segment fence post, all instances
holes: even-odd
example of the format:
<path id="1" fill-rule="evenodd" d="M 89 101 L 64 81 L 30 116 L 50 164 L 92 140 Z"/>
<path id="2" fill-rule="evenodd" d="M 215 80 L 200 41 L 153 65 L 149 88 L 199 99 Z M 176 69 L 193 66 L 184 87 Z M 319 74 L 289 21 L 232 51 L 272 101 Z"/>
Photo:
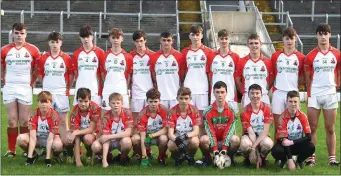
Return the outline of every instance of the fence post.
<path id="1" fill-rule="evenodd" d="M 274 0 L 274 9 L 277 9 L 277 0 Z"/>
<path id="2" fill-rule="evenodd" d="M 102 12 L 100 12 L 99 17 L 99 38 L 103 37 L 102 36 Z"/>
<path id="3" fill-rule="evenodd" d="M 34 13 L 34 2 L 35 1 L 31 0 L 31 19 L 33 17 Z"/>
<path id="4" fill-rule="evenodd" d="M 326 23 L 327 25 L 329 21 L 329 17 L 327 13 L 326 14 Z"/>
<path id="5" fill-rule="evenodd" d="M 278 15 L 278 19 L 281 19 L 281 13 L 280 15 L 281 9 L 281 3 L 279 1 L 279 6 L 278 13 L 279 11 Z"/>
<path id="6" fill-rule="evenodd" d="M 314 11 L 315 5 L 315 1 L 313 0 L 312 3 L 312 14 L 311 21 L 314 21 Z"/>
<path id="7" fill-rule="evenodd" d="M 337 47 L 339 51 L 340 49 L 340 34 L 338 34 L 337 37 Z"/>
<path id="8" fill-rule="evenodd" d="M 281 12 L 282 12 L 281 15 L 281 23 L 283 23 L 284 13 L 283 15 L 284 11 L 284 4 L 282 0 L 280 1 L 281 3 L 281 9 L 282 7 Z"/>
<path id="9" fill-rule="evenodd" d="M 67 0 L 67 17 L 69 20 L 70 14 L 70 0 Z"/>
<path id="10" fill-rule="evenodd" d="M 141 13 L 142 12 L 138 13 L 138 28 L 140 31 L 141 27 L 140 29 L 140 23 L 142 16 L 141 18 Z"/>
<path id="11" fill-rule="evenodd" d="M 13 41 L 12 34 L 12 30 L 10 30 L 8 34 L 8 39 L 9 43 L 12 43 Z"/>
<path id="12" fill-rule="evenodd" d="M 97 32 L 94 32 L 94 44 L 97 45 Z"/>
<path id="13" fill-rule="evenodd" d="M 60 33 L 63 34 L 63 11 L 61 11 L 60 14 Z"/>
<path id="14" fill-rule="evenodd" d="M 106 0 L 104 2 L 104 19 L 106 19 L 107 9 L 107 4 Z"/>
<path id="15" fill-rule="evenodd" d="M 141 14 L 140 18 L 141 20 L 143 16 L 142 13 L 143 13 L 142 10 L 142 1 L 144 0 L 140 0 L 140 16 Z"/>
<path id="16" fill-rule="evenodd" d="M 23 23 L 24 23 L 24 10 L 22 10 L 20 16 L 20 22 Z"/>

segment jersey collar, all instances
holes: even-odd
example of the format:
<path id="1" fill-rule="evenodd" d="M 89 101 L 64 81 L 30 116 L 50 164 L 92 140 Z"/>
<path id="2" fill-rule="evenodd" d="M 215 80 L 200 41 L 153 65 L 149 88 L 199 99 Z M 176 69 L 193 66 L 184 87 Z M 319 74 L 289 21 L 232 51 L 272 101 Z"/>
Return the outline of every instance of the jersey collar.
<path id="1" fill-rule="evenodd" d="M 95 46 L 94 44 L 93 47 L 87 52 L 94 51 L 98 48 L 97 47 L 96 44 Z M 85 48 L 84 48 L 82 44 L 81 49 L 82 51 L 86 52 Z"/>
<path id="2" fill-rule="evenodd" d="M 251 113 L 255 113 L 257 112 L 253 112 L 252 106 L 251 103 L 249 103 L 246 108 L 247 108 L 247 111 Z M 260 104 L 259 111 L 257 113 L 265 107 L 263 106 L 265 106 L 263 102 L 260 102 Z"/>
<path id="3" fill-rule="evenodd" d="M 52 54 L 51 49 L 47 54 L 53 58 L 54 59 L 58 58 L 59 56 L 62 57 L 63 57 L 64 53 L 64 51 L 63 53 L 61 49 L 59 53 L 56 57 L 53 57 Z"/>
<path id="4" fill-rule="evenodd" d="M 149 107 L 149 104 L 146 110 L 146 114 L 148 117 L 152 117 L 151 114 Z M 159 114 L 160 112 L 160 103 L 157 107 L 156 114 Z"/>
<path id="5" fill-rule="evenodd" d="M 145 51 L 143 55 L 142 53 L 142 55 L 138 53 L 136 47 L 131 53 L 135 55 L 139 55 L 141 57 L 147 54 L 147 55 L 151 53 L 151 51 L 146 45 L 146 51 Z"/>
<path id="6" fill-rule="evenodd" d="M 198 51 L 199 49 L 203 49 L 201 50 L 205 49 L 205 45 L 201 43 L 200 47 L 196 49 L 197 50 L 192 49 L 192 44 L 189 45 L 188 49 L 192 51 Z"/>
<path id="7" fill-rule="evenodd" d="M 46 119 L 52 116 L 52 108 L 50 108 L 47 113 L 45 117 L 45 119 Z M 37 108 L 37 116 L 41 118 L 41 113 L 40 108 Z"/>
<path id="8" fill-rule="evenodd" d="M 291 119 L 291 116 L 287 108 L 284 113 L 285 118 Z M 300 116 L 301 115 L 301 111 L 297 109 L 295 114 L 295 118 Z"/>
<path id="9" fill-rule="evenodd" d="M 281 51 L 281 53 L 285 54 L 285 55 L 289 56 L 293 54 L 296 54 L 298 51 L 295 49 L 292 53 L 286 54 L 284 50 L 284 47 Z"/>
<path id="10" fill-rule="evenodd" d="M 215 101 L 212 105 L 212 110 L 218 111 L 217 103 Z M 224 106 L 224 110 L 228 109 L 228 105 L 225 101 Z"/>
<path id="11" fill-rule="evenodd" d="M 261 53 L 260 52 L 260 56 L 258 60 L 254 61 L 251 59 L 250 52 L 247 56 L 248 59 L 253 61 L 254 62 L 258 62 L 259 60 L 263 60 L 264 58 L 263 54 Z"/>
<path id="12" fill-rule="evenodd" d="M 176 106 L 176 112 L 177 116 L 181 116 L 181 113 L 180 106 L 178 103 Z M 192 105 L 188 105 L 187 111 L 187 115 L 192 113 L 191 106 Z"/>

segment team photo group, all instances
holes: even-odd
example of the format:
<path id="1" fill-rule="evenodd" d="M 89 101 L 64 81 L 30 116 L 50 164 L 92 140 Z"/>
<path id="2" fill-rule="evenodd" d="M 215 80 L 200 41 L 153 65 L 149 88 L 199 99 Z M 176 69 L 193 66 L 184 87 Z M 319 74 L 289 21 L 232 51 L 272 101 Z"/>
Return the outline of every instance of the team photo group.
<path id="1" fill-rule="evenodd" d="M 78 167 L 83 167 L 82 159 L 88 166 L 98 162 L 105 168 L 115 163 L 125 166 L 133 159 L 139 161 L 141 167 L 151 167 L 150 161 L 153 157 L 152 153 L 158 152 L 157 162 L 161 165 L 171 167 L 165 158 L 172 157 L 175 167 L 186 164 L 202 167 L 216 167 L 221 169 L 241 164 L 257 168 L 264 168 L 270 164 L 266 157 L 273 157 L 278 167 L 293 170 L 316 165 L 315 155 L 318 123 L 322 109 L 327 150 L 325 154 L 329 156 L 329 163 L 320 163 L 331 166 L 339 166 L 336 156 L 336 137 L 334 128 L 336 120 L 338 104 L 337 90 L 340 85 L 340 51 L 330 45 L 331 29 L 327 23 L 318 25 L 315 32 L 317 41 L 316 47 L 305 56 L 295 49 L 296 31 L 292 28 L 286 28 L 283 32 L 283 49 L 272 54 L 271 58 L 266 58 L 261 52 L 262 42 L 259 34 L 251 34 L 245 42 L 251 53 L 242 58 L 229 48 L 232 33 L 223 28 L 217 33 L 218 51 L 202 45 L 203 29 L 200 25 L 191 25 L 189 36 L 191 44 L 180 52 L 173 48 L 173 34 L 167 31 L 160 33 L 160 50 L 155 52 L 146 47 L 147 35 L 143 30 L 138 30 L 131 35 L 135 46 L 134 51 L 128 52 L 121 47 L 123 40 L 123 31 L 118 28 L 111 29 L 108 36 L 111 46 L 106 52 L 94 44 L 94 33 L 90 25 L 83 25 L 79 31 L 80 47 L 70 56 L 61 50 L 63 43 L 62 34 L 52 31 L 47 37 L 47 44 L 50 50 L 41 54 L 38 48 L 26 41 L 28 27 L 22 23 L 15 23 L 12 27 L 13 43 L 1 47 L 1 78 L 4 85 L 2 89 L 2 97 L 7 117 L 7 150 L 5 157 L 17 158 L 22 155 L 27 160 L 18 160 L 18 164 L 33 165 L 39 158 L 44 158 L 47 167 L 61 163 L 73 164 Z M 300 86 L 305 86 L 307 91 L 307 113 L 300 111 Z M 33 98 L 33 88 L 37 79 L 42 85 L 42 90 L 37 96 L 37 109 L 32 110 Z M 243 163 L 237 163 L 235 158 L 238 154 L 244 158 Z M 195 161 L 195 154 L 200 150 L 203 158 Z M 71 88 L 75 85 L 74 98 L 69 100 Z M 242 134 L 236 132 L 237 126 L 242 126 Z M 270 134 L 270 128 L 273 124 L 274 134 Z M 242 94 L 239 106 L 238 93 Z M 150 148 L 155 144 L 159 150 Z M 20 152 L 16 151 L 17 146 L 21 148 Z"/>

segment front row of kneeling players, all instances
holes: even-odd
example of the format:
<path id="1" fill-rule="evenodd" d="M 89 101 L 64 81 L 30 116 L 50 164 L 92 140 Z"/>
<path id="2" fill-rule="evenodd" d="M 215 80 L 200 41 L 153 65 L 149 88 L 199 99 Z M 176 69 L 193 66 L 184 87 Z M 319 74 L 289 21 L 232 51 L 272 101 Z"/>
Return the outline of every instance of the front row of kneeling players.
<path id="1" fill-rule="evenodd" d="M 213 91 L 216 101 L 204 111 L 202 119 L 197 108 L 190 104 L 191 92 L 189 88 L 181 87 L 177 93 L 177 104 L 168 111 L 166 107 L 160 104 L 160 92 L 156 89 L 151 89 L 146 93 L 148 105 L 139 113 L 137 126 L 139 133 L 132 135 L 134 124 L 131 111 L 123 107 L 123 96 L 117 93 L 112 93 L 109 97 L 109 105 L 111 109 L 101 117 L 101 109 L 97 104 L 92 102 L 90 90 L 86 88 L 80 88 L 77 92 L 76 98 L 79 103 L 72 110 L 70 121 L 70 130 L 66 132 L 62 142 L 58 131 L 59 119 L 57 113 L 51 108 L 52 96 L 48 91 L 42 91 L 38 96 L 38 109 L 32 113 L 29 126 L 30 132 L 18 136 L 18 144 L 24 151 L 28 151 L 27 165 L 33 164 L 39 156 L 34 148 L 46 148 L 46 156 L 45 163 L 51 167 L 51 155 L 56 161 L 61 160 L 59 156 L 65 146 L 67 152 L 66 163 L 73 163 L 75 158 L 76 166 L 82 166 L 80 142 L 85 145 L 86 151 L 87 164 L 92 164 L 95 158 L 101 158 L 103 167 L 109 167 L 109 161 L 119 161 L 121 165 L 127 165 L 129 161 L 128 153 L 132 147 L 140 156 L 141 167 L 150 166 L 148 156 L 151 156 L 151 145 L 157 145 L 159 150 L 158 162 L 162 165 L 166 165 L 165 159 L 167 155 L 167 148 L 175 160 L 175 165 L 179 166 L 182 162 L 187 161 L 189 165 L 200 164 L 204 166 L 213 164 L 220 168 L 228 167 L 235 164 L 234 155 L 239 148 L 245 157 L 244 164 L 256 164 L 257 168 L 265 167 L 267 163 L 266 158 L 270 150 L 276 160 L 281 160 L 281 168 L 287 163 L 290 171 L 298 167 L 302 168 L 302 162 L 314 152 L 315 148 L 311 141 L 310 128 L 306 115 L 299 110 L 299 93 L 291 90 L 287 95 L 288 108 L 280 117 L 277 135 L 277 143 L 273 148 L 273 142 L 269 137 L 269 131 L 273 118 L 269 107 L 261 102 L 262 88 L 256 84 L 251 85 L 248 91 L 251 103 L 245 107 L 241 116 L 243 134 L 240 139 L 236 134 L 236 127 L 237 119 L 233 111 L 225 100 L 227 93 L 227 85 L 220 81 L 213 86 Z M 194 155 L 199 147 L 203 154 L 203 159 L 195 164 Z M 205 128 L 206 134 L 202 133 L 199 140 L 199 127 L 202 123 Z M 112 149 L 119 149 L 119 154 L 113 158 L 111 153 Z M 297 155 L 296 164 L 292 158 L 292 155 Z M 211 154 L 215 157 L 213 161 Z"/>

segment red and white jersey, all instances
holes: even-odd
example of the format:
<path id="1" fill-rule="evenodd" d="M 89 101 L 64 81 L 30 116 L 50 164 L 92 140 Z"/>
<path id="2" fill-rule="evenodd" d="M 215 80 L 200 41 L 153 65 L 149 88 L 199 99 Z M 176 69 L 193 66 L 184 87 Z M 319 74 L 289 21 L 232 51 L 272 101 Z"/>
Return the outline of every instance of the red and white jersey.
<path id="1" fill-rule="evenodd" d="M 115 119 L 115 118 L 111 110 L 104 114 L 103 121 L 103 134 L 106 135 L 114 134 L 118 134 L 124 131 L 128 128 L 132 128 L 133 126 L 133 119 L 132 114 L 130 110 L 125 108 L 122 108 L 121 112 L 118 119 Z"/>
<path id="2" fill-rule="evenodd" d="M 90 122 L 93 121 L 96 125 L 97 126 L 100 119 L 101 109 L 96 103 L 91 101 L 90 104 L 88 113 L 84 116 L 83 116 L 78 104 L 74 106 L 70 116 L 70 130 L 80 130 L 85 129 L 90 127 Z"/>
<path id="3" fill-rule="evenodd" d="M 274 85 L 275 89 L 278 89 L 284 91 L 298 90 L 298 78 L 304 74 L 303 69 L 304 69 L 303 65 L 305 56 L 301 53 L 295 50 L 294 52 L 288 55 L 284 53 L 284 50 L 283 50 L 273 53 L 271 58 L 275 81 L 274 79 Z"/>
<path id="4" fill-rule="evenodd" d="M 207 65 L 206 69 L 209 74 L 212 84 L 211 91 L 211 95 L 213 95 L 213 87 L 216 82 L 221 81 L 225 82 L 227 86 L 227 90 L 228 94 L 227 95 L 226 100 L 233 101 L 237 101 L 237 92 L 235 86 L 235 82 L 234 77 L 236 69 L 236 67 L 239 61 L 240 57 L 235 53 L 230 50 L 227 55 L 223 56 L 220 54 L 220 50 L 216 51 L 218 52 L 212 52 L 208 57 Z"/>
<path id="5" fill-rule="evenodd" d="M 253 84 L 257 84 L 261 86 L 262 88 L 262 93 L 267 95 L 269 86 L 270 79 L 273 75 L 272 65 L 270 59 L 269 59 L 265 57 L 261 54 L 260 58 L 256 61 L 254 61 L 250 58 L 250 54 L 242 58 L 238 63 L 236 73 L 236 77 L 241 77 L 244 90 L 244 92 L 242 93 L 248 92 L 249 86 Z"/>
<path id="6" fill-rule="evenodd" d="M 247 133 L 247 129 L 250 127 L 252 127 L 252 128 L 255 133 L 255 134 L 259 135 L 263 132 L 264 128 L 264 124 L 270 124 L 270 126 L 273 122 L 273 116 L 269 107 L 264 105 L 265 104 L 261 102 L 260 108 L 258 112 L 253 112 L 251 104 L 249 104 L 245 107 L 243 112 L 241 115 L 241 120 L 243 129 L 243 133 Z"/>
<path id="7" fill-rule="evenodd" d="M 29 120 L 29 124 L 28 126 L 29 130 L 36 130 L 37 133 L 36 133 L 38 137 L 44 138 L 48 138 L 50 132 L 51 132 L 56 135 L 59 135 L 59 133 L 58 129 L 60 120 L 59 121 L 58 113 L 51 108 L 48 111 L 44 119 L 41 117 L 41 113 L 39 108 L 37 108 L 31 115 Z"/>
<path id="8" fill-rule="evenodd" d="M 103 80 L 104 80 L 103 94 L 110 94 L 114 92 L 120 93 L 121 94 L 126 95 L 128 94 L 128 90 L 127 81 L 128 75 L 132 73 L 132 56 L 122 49 L 121 53 L 115 54 L 113 53 L 111 49 L 109 49 L 105 54 L 104 60 L 105 61 L 101 63 L 100 69 L 102 74 L 103 72 L 105 76 Z"/>
<path id="9" fill-rule="evenodd" d="M 38 74 L 42 76 L 43 80 L 42 84 L 42 88 L 44 91 L 48 91 L 53 94 L 65 95 L 69 96 L 69 90 L 67 89 L 69 86 L 70 82 L 69 78 L 72 73 L 72 65 L 70 56 L 65 53 L 61 51 L 60 51 L 59 55 L 55 57 L 51 56 L 51 52 L 43 54 L 41 58 L 38 61 Z"/>
<path id="10" fill-rule="evenodd" d="M 194 106 L 190 104 L 188 106 L 187 113 L 186 117 L 181 116 L 180 105 L 178 104 L 176 105 L 170 109 L 169 113 L 168 122 L 168 127 L 170 128 L 174 128 L 175 130 L 176 136 L 180 136 L 182 135 L 193 131 L 193 126 L 197 126 L 201 125 L 201 117 L 198 109 Z"/>
<path id="11" fill-rule="evenodd" d="M 101 88 L 102 90 L 100 83 L 101 78 L 100 71 L 100 64 L 103 62 L 104 58 L 104 51 L 100 48 L 96 46 L 93 47 L 90 51 L 86 52 L 84 48 L 82 46 L 75 51 L 72 56 L 72 64 L 73 70 L 77 72 L 78 74 L 75 87 L 76 92 L 81 87 L 87 88 L 91 90 L 91 94 L 92 96 L 96 96 L 101 95 Z"/>
<path id="12" fill-rule="evenodd" d="M 197 50 L 192 50 L 190 45 L 188 48 L 183 49 L 182 53 L 183 57 L 183 61 L 184 71 L 188 71 L 187 72 L 184 82 L 184 86 L 190 88 L 193 95 L 194 94 L 208 94 L 209 88 L 207 77 L 206 67 L 207 63 L 207 58 L 210 53 L 214 51 L 213 50 L 207 47 L 202 44 Z"/>
<path id="13" fill-rule="evenodd" d="M 158 108 L 156 112 L 156 115 L 153 117 L 149 109 L 149 105 L 142 109 L 138 116 L 138 125 L 137 125 L 140 132 L 145 132 L 148 134 L 150 134 L 155 133 L 159 131 L 163 128 L 166 127 L 167 121 L 167 110 L 166 106 L 159 104 Z"/>
<path id="14" fill-rule="evenodd" d="M 340 51 L 330 45 L 328 52 L 324 53 L 317 47 L 307 54 L 304 64 L 305 64 L 305 71 L 310 72 L 311 84 L 307 87 L 309 97 L 312 95 L 325 95 L 329 94 L 336 93 L 336 87 L 339 80 L 338 75 L 338 71 L 340 71 Z"/>
<path id="15" fill-rule="evenodd" d="M 39 49 L 35 46 L 31 44 L 26 42 L 21 48 L 17 48 L 14 43 L 9 44 L 2 47 L 1 50 L 1 65 L 3 65 L 5 70 L 5 80 L 4 84 L 24 85 L 31 86 L 32 86 L 33 81 L 32 80 L 32 72 L 34 68 L 35 63 L 40 57 L 40 53 Z"/>
<path id="16" fill-rule="evenodd" d="M 153 84 L 151 76 L 150 67 L 150 58 L 152 54 L 154 54 L 155 53 L 148 48 L 146 48 L 145 54 L 141 55 L 137 53 L 136 49 L 131 52 L 130 54 L 132 55 L 133 59 L 133 69 L 132 74 L 133 72 L 132 79 L 132 99 L 146 99 L 146 92 L 153 87 Z"/>
<path id="17" fill-rule="evenodd" d="M 172 49 L 169 55 L 164 55 L 162 51 L 162 49 L 151 56 L 150 68 L 151 72 L 155 72 L 159 92 L 160 90 L 161 96 L 161 100 L 175 100 L 177 96 L 177 92 L 180 87 L 180 76 L 182 60 L 182 54 L 174 49 Z"/>
<path id="18" fill-rule="evenodd" d="M 298 110 L 296 111 L 295 118 L 291 118 L 291 116 L 287 109 L 281 115 L 279 119 L 279 124 L 277 130 L 277 139 L 286 138 L 290 140 L 294 140 L 302 138 L 305 134 L 311 133 L 311 131 L 307 116 L 302 112 Z"/>

